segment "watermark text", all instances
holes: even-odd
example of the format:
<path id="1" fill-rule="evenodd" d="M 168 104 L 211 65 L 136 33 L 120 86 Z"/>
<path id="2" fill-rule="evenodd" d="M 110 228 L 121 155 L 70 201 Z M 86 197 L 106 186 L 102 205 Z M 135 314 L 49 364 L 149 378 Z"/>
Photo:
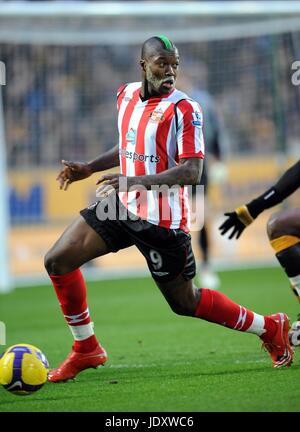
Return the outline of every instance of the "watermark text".
<path id="1" fill-rule="evenodd" d="M 296 61 L 295 60 L 292 64 L 292 68 L 291 66 L 292 71 L 296 71 L 292 74 L 291 80 L 293 85 L 296 86 L 300 85 L 300 60 Z"/>
<path id="2" fill-rule="evenodd" d="M 1 61 L 0 62 L 0 85 L 6 85 L 6 70 L 5 63 Z"/>
<path id="3" fill-rule="evenodd" d="M 182 219 L 187 220 L 187 224 L 190 225 L 190 231 L 198 231 L 203 227 L 204 221 L 204 187 L 201 185 L 185 185 L 184 187 L 179 185 L 151 185 L 150 190 L 141 184 L 128 186 L 126 177 L 119 177 L 118 188 L 120 195 L 118 196 L 114 187 L 102 185 L 98 190 L 96 194 L 98 200 L 88 208 L 96 207 L 96 213 L 97 217 L 100 221 L 109 220 L 117 220 L 124 221 L 128 220 L 135 221 L 140 218 L 158 222 L 163 226 L 180 225 Z"/>

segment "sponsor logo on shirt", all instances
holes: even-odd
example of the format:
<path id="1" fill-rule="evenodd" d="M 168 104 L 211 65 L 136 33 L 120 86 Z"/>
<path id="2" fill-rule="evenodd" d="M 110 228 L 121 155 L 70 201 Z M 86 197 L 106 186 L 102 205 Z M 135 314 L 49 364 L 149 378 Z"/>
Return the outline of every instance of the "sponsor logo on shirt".
<path id="1" fill-rule="evenodd" d="M 201 113 L 199 112 L 193 112 L 192 115 L 193 119 L 192 121 L 192 125 L 195 126 L 201 127 L 203 123 L 203 117 Z"/>
<path id="2" fill-rule="evenodd" d="M 143 162 L 158 163 L 160 162 L 160 156 L 154 155 L 150 155 L 140 154 L 123 149 L 121 149 L 120 152 L 121 157 L 125 157 L 125 158 L 130 160 Z"/>

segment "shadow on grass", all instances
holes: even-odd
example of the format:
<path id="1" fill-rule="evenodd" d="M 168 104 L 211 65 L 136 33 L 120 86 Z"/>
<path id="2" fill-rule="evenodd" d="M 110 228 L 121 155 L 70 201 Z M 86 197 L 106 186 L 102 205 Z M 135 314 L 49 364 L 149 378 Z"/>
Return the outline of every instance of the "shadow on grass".
<path id="1" fill-rule="evenodd" d="M 299 373 L 299 367 L 295 366 L 288 368 L 275 369 L 270 366 L 261 365 L 245 368 L 242 364 L 239 368 L 214 371 L 196 371 L 190 372 L 182 370 L 181 372 L 172 371 L 167 366 L 151 368 L 147 367 L 140 367 L 126 368 L 126 372 L 120 368 L 117 373 L 116 370 L 108 369 L 99 377 L 103 385 L 120 384 L 131 383 L 149 379 L 154 380 L 185 379 L 192 379 L 204 377 L 232 376 L 239 375 L 243 376 L 250 375 L 254 373 L 281 374 L 286 372 Z M 80 375 L 77 382 L 83 384 L 88 383 L 92 384 L 95 383 L 95 374 L 90 375 Z"/>

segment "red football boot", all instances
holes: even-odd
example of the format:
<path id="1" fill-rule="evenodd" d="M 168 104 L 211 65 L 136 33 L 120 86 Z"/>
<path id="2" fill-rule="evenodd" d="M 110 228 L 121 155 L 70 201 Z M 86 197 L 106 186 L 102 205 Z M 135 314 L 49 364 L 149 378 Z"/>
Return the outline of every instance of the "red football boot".
<path id="1" fill-rule="evenodd" d="M 275 334 L 272 339 L 267 340 L 262 335 L 263 344 L 262 346 L 268 351 L 272 359 L 274 369 L 275 368 L 288 367 L 292 364 L 293 358 L 294 353 L 289 341 L 289 328 L 290 328 L 288 316 L 284 313 L 279 313 L 269 316 L 277 323 L 277 330 Z"/>
<path id="2" fill-rule="evenodd" d="M 57 368 L 50 371 L 48 375 L 48 381 L 53 382 L 62 382 L 71 379 L 75 378 L 80 371 L 90 368 L 96 368 L 106 362 L 108 358 L 106 353 L 104 349 L 100 345 L 92 351 L 87 353 L 83 353 L 74 351 L 73 349 L 61 365 Z"/>

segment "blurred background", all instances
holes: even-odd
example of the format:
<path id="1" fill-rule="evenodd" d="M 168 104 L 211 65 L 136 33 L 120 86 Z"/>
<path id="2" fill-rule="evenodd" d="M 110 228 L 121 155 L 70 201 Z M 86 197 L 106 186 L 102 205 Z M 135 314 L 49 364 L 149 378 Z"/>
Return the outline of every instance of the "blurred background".
<path id="1" fill-rule="evenodd" d="M 2 85 L 3 113 L 0 123 L 1 158 L 2 210 L 0 234 L 2 245 L 2 290 L 8 283 L 7 274 L 11 276 L 10 286 L 24 285 L 47 279 L 43 266 L 43 256 L 69 223 L 77 217 L 79 210 L 94 202 L 97 176 L 71 186 L 67 192 L 60 191 L 55 179 L 61 167 L 60 159 L 88 161 L 115 145 L 118 140 L 116 122 L 116 90 L 124 83 L 140 80 L 139 57 L 141 42 L 156 34 L 166 34 L 178 47 L 181 57 L 180 76 L 177 87 L 198 101 L 203 106 L 206 140 L 210 141 L 209 134 L 216 127 L 221 150 L 216 152 L 209 147 L 207 160 L 210 185 L 205 207 L 205 219 L 210 228 L 211 260 L 215 269 L 276 263 L 265 232 L 265 226 L 270 211 L 265 213 L 246 231 L 238 242 L 226 240 L 219 235 L 217 228 L 223 220 L 223 214 L 248 201 L 271 185 L 280 174 L 300 156 L 300 85 L 292 84 L 292 64 L 300 58 L 300 1 L 268 2 L 223 1 L 162 2 L 102 2 L 84 1 L 72 2 L 0 1 L 0 61 L 4 63 L 6 83 Z M 112 254 L 92 262 L 85 270 L 87 277 L 97 278 L 148 273 L 144 259 L 133 247 L 116 255 Z M 298 192 L 284 204 L 288 206 L 300 205 Z M 192 233 L 196 256 L 200 259 L 196 228 Z"/>

